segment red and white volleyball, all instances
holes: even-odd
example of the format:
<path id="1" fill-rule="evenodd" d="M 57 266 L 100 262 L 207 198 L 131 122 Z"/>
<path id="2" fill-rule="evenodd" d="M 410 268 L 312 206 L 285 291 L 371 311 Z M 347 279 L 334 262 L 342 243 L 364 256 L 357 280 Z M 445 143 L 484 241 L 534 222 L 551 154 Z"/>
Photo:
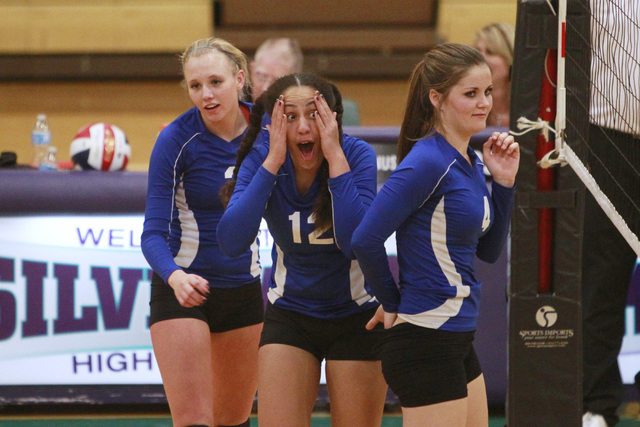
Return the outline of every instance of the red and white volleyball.
<path id="1" fill-rule="evenodd" d="M 91 170 L 114 171 L 125 169 L 131 155 L 131 149 L 125 134 L 121 129 L 116 126 L 102 122 L 100 123 L 95 123 L 80 129 L 71 143 L 70 154 L 75 167 L 84 170 Z"/>

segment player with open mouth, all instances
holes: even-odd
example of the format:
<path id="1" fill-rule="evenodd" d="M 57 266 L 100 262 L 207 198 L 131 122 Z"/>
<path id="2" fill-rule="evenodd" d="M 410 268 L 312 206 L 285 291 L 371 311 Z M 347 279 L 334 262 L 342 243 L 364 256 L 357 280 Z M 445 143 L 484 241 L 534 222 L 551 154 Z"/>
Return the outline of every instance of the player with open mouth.
<path id="1" fill-rule="evenodd" d="M 222 251 L 231 256 L 241 253 L 254 244 L 263 216 L 274 239 L 271 274 L 268 278 L 268 302 L 259 353 L 258 420 L 261 427 L 292 425 L 309 425 L 319 386 L 322 360 L 326 360 L 327 386 L 331 402 L 332 426 L 380 426 L 387 388 L 383 378 L 377 349 L 383 329 L 367 330 L 365 326 L 377 310 L 378 303 L 372 295 L 350 248 L 351 236 L 375 196 L 377 171 L 375 151 L 367 142 L 342 134 L 342 98 L 336 86 L 315 74 L 292 74 L 279 79 L 254 103 L 249 128 L 239 150 L 233 181 L 226 187 L 229 204 L 218 226 L 219 245 Z M 271 124 L 262 129 L 263 116 L 271 112 Z"/>

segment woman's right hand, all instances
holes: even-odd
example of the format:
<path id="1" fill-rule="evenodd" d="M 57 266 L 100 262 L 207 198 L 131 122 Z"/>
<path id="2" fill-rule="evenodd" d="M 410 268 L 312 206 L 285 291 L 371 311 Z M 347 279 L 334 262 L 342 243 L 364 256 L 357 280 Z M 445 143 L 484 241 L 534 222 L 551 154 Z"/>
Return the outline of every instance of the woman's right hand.
<path id="1" fill-rule="evenodd" d="M 519 144 L 515 141 L 513 136 L 506 132 L 494 132 L 483 145 L 483 161 L 490 173 L 493 181 L 505 187 L 510 188 L 514 186 L 517 172 L 519 167 L 520 155 Z"/>
<path id="2" fill-rule="evenodd" d="M 271 117 L 271 125 L 266 126 L 270 136 L 270 141 L 269 152 L 263 164 L 263 166 L 266 170 L 275 175 L 283 164 L 286 158 L 287 147 L 286 140 L 286 129 L 287 121 L 284 112 L 284 100 L 282 94 L 274 105 L 273 111 Z"/>
<path id="3" fill-rule="evenodd" d="M 394 324 L 396 320 L 397 316 L 397 312 L 389 313 L 384 311 L 381 304 L 374 315 L 369 321 L 366 326 L 366 329 L 370 330 L 374 329 L 377 324 L 381 322 L 384 324 L 384 328 L 387 329 L 391 328 Z"/>
<path id="4" fill-rule="evenodd" d="M 193 274 L 189 274 L 181 270 L 176 270 L 168 277 L 168 283 L 173 289 L 177 299 L 182 306 L 187 307 L 192 307 L 204 304 L 209 293 L 209 282 L 200 276 Z"/>

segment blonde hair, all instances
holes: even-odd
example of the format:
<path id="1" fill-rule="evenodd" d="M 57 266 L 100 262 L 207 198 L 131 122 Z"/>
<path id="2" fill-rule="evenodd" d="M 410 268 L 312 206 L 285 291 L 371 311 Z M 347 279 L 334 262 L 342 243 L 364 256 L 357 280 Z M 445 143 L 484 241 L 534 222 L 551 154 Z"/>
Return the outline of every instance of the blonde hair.
<path id="1" fill-rule="evenodd" d="M 513 64 L 515 29 L 513 25 L 505 22 L 497 22 L 486 25 L 476 33 L 475 44 L 480 40 L 485 41 L 488 50 L 492 53 L 500 56 L 505 59 L 506 63 L 510 68 Z"/>
<path id="2" fill-rule="evenodd" d="M 194 42 L 188 47 L 185 50 L 179 57 L 184 74 L 184 67 L 188 60 L 211 52 L 211 49 L 216 50 L 222 53 L 228 58 L 233 70 L 234 75 L 241 70 L 244 72 L 245 76 L 249 75 L 247 58 L 243 52 L 228 41 L 220 38 L 211 37 L 209 38 L 201 39 Z M 250 90 L 250 79 L 246 77 L 244 86 L 242 93 L 242 99 L 248 99 L 248 94 Z"/>

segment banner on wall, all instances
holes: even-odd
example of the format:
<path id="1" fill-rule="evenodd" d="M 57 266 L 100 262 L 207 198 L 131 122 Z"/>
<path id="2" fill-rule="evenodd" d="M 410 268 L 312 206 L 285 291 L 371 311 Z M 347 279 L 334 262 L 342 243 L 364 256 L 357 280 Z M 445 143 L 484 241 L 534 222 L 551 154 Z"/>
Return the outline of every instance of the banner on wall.
<path id="1" fill-rule="evenodd" d="M 40 216 L 0 217 L 0 358 L 0 385 L 121 384 L 161 384 L 161 379 L 152 349 L 148 325 L 151 270 L 141 252 L 140 243 L 143 221 L 143 215 L 117 216 L 91 216 Z M 269 267 L 271 238 L 264 222 L 260 234 L 261 248 L 260 253 L 263 266 Z"/>
<path id="2" fill-rule="evenodd" d="M 0 336 L 0 385 L 73 384 L 111 384 L 116 383 L 147 384 L 162 383 L 152 351 L 148 328 L 149 268 L 140 250 L 142 216 L 27 216 L 0 218 L 0 234 L 2 238 L 0 249 Z"/>
<path id="3" fill-rule="evenodd" d="M 151 270 L 140 250 L 143 215 L 94 216 L 63 216 L 30 216 L 0 217 L 0 385 L 161 384 L 161 378 L 152 350 L 148 325 Z M 626 332 L 620 357 L 624 383 L 633 383 L 635 374 L 640 370 L 640 329 L 637 315 L 640 304 L 640 274 L 637 270 L 632 281 L 627 310 Z M 270 268 L 272 239 L 263 220 L 260 231 L 260 259 L 265 270 Z M 395 265 L 395 241 L 392 237 L 386 244 L 391 261 Z"/>
<path id="4" fill-rule="evenodd" d="M 618 359 L 622 380 L 624 384 L 634 384 L 636 375 L 640 372 L 640 259 L 639 259 L 632 277 L 627 300 L 627 305 L 625 313 L 625 333 L 620 353 Z"/>
<path id="5" fill-rule="evenodd" d="M 151 270 L 140 250 L 144 215 L 75 215 L 59 216 L 0 216 L 0 386 L 17 385 L 161 384 L 161 377 L 153 354 L 148 325 Z M 260 259 L 264 272 L 270 269 L 273 240 L 263 219 L 260 229 Z M 395 238 L 387 241 L 387 251 L 395 256 Z"/>

